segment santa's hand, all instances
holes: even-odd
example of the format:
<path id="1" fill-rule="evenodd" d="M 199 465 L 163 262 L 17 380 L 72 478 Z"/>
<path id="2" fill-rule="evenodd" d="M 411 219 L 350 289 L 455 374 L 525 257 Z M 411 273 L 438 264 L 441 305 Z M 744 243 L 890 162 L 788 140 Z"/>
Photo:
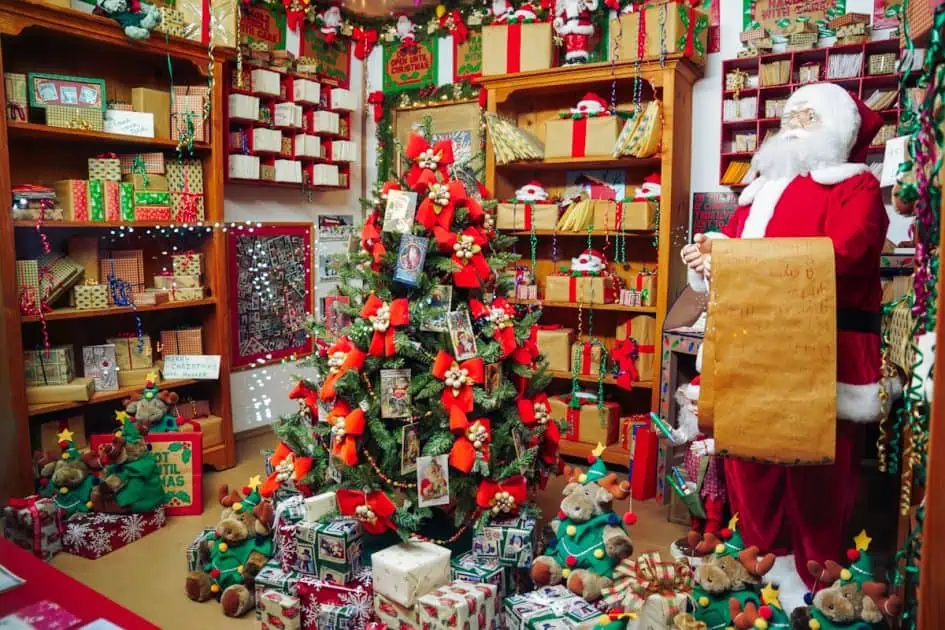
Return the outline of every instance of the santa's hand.
<path id="1" fill-rule="evenodd" d="M 711 276 L 711 255 L 705 255 L 703 259 L 703 266 L 702 270 L 704 277 L 708 280 Z"/>
<path id="2" fill-rule="evenodd" d="M 699 440 L 691 443 L 690 450 L 694 455 L 698 456 L 715 455 L 715 449 L 714 438 L 708 438 L 710 439 Z"/>
<path id="3" fill-rule="evenodd" d="M 701 266 L 702 253 L 701 253 L 697 244 L 691 244 L 684 246 L 681 250 L 681 257 L 683 262 L 689 267 L 697 271 L 697 266 Z"/>

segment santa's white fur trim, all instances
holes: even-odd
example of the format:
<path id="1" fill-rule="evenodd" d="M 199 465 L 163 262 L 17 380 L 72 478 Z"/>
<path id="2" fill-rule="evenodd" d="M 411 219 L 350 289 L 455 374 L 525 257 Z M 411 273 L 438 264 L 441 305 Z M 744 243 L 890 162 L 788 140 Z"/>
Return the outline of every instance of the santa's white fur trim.
<path id="1" fill-rule="evenodd" d="M 590 54 L 586 51 L 570 51 L 565 54 L 566 60 L 570 60 L 582 58 L 587 58 Z"/>
<path id="2" fill-rule="evenodd" d="M 773 180 L 766 180 L 759 188 L 756 193 L 742 231 L 741 238 L 761 238 L 765 236 L 766 230 L 781 196 L 793 178 L 781 178 Z"/>
<path id="3" fill-rule="evenodd" d="M 695 366 L 696 370 L 700 375 L 702 373 L 703 355 L 703 350 L 704 344 L 700 344 L 699 348 L 697 350 Z"/>
<path id="4" fill-rule="evenodd" d="M 575 34 L 584 35 L 594 35 L 595 27 L 591 24 L 582 24 L 579 22 L 566 22 L 559 27 L 558 32 L 561 35 Z"/>
<path id="5" fill-rule="evenodd" d="M 804 596 L 808 589 L 801 578 L 797 571 L 794 555 L 778 556 L 772 568 L 765 576 L 765 582 L 778 584 L 780 602 L 785 612 L 789 615 L 794 609 L 805 605 Z"/>
<path id="6" fill-rule="evenodd" d="M 768 179 L 763 176 L 761 176 L 752 181 L 742 192 L 739 196 L 738 203 L 741 206 L 750 204 L 754 199 L 757 193 Z"/>
<path id="7" fill-rule="evenodd" d="M 837 383 L 837 415 L 839 419 L 860 423 L 871 423 L 880 420 L 883 409 L 879 395 L 881 384 L 879 382 L 863 385 L 855 385 L 843 383 Z"/>
<path id="8" fill-rule="evenodd" d="M 861 122 L 861 118 L 855 102 L 847 90 L 835 84 L 823 82 L 805 85 L 793 92 L 785 104 L 783 117 L 787 117 L 792 111 L 808 108 L 813 109 L 819 118 L 821 127 L 843 139 L 846 145 L 844 155 L 848 155 L 856 141 Z"/>
<path id="9" fill-rule="evenodd" d="M 821 168 L 811 172 L 810 177 L 816 182 L 823 185 L 832 185 L 837 184 L 862 173 L 871 171 L 868 165 L 857 163 L 846 163 L 833 166 Z"/>
<path id="10" fill-rule="evenodd" d="M 726 239 L 730 238 L 726 234 L 719 232 L 705 232 L 705 236 L 711 240 Z"/>

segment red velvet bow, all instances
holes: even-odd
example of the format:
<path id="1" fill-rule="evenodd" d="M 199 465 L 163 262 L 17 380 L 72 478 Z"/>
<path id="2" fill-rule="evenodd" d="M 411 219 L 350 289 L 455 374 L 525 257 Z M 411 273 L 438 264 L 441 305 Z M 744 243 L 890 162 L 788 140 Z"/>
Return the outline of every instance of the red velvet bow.
<path id="1" fill-rule="evenodd" d="M 449 460 L 449 465 L 464 473 L 472 471 L 478 460 L 488 465 L 489 451 L 488 445 L 491 440 L 491 425 L 488 418 L 480 418 L 470 421 L 462 410 L 457 407 L 452 407 L 450 414 L 450 429 L 457 437 L 450 451 Z"/>
<path id="2" fill-rule="evenodd" d="M 634 360 L 634 356 L 637 352 L 637 344 L 631 339 L 626 339 L 616 343 L 611 353 L 611 357 L 617 367 L 617 371 L 616 384 L 622 388 L 628 390 L 632 390 L 632 383 L 639 380 L 639 375 Z"/>
<path id="3" fill-rule="evenodd" d="M 301 8 L 292 10 L 293 0 L 283 0 L 283 6 L 284 4 L 287 20 L 287 27 L 293 31 L 298 30 L 303 21 L 306 12 Z"/>
<path id="4" fill-rule="evenodd" d="M 374 211 L 368 217 L 362 229 L 361 238 L 361 245 L 362 249 L 373 257 L 373 261 L 371 267 L 374 271 L 378 271 L 386 253 L 386 249 L 383 243 L 381 231 L 380 216 L 378 212 Z"/>
<path id="5" fill-rule="evenodd" d="M 404 152 L 405 157 L 412 163 L 406 175 L 406 180 L 409 187 L 416 192 L 424 192 L 429 183 L 437 181 L 436 177 L 439 175 L 439 181 L 445 182 L 449 179 L 448 167 L 454 160 L 451 140 L 447 139 L 437 142 L 431 146 L 428 140 L 419 134 L 410 133 Z"/>
<path id="6" fill-rule="evenodd" d="M 288 397 L 292 400 L 303 400 L 313 417 L 317 417 L 318 411 L 317 405 L 318 393 L 308 386 L 306 382 L 300 380 L 290 392 Z"/>
<path id="7" fill-rule="evenodd" d="M 620 11 L 620 0 L 605 0 L 605 6 L 611 10 Z"/>
<path id="8" fill-rule="evenodd" d="M 348 337 L 342 337 L 327 350 L 328 357 L 330 362 L 339 364 L 330 366 L 330 373 L 325 379 L 319 393 L 320 399 L 324 401 L 333 400 L 336 396 L 335 383 L 350 369 L 360 370 L 364 363 L 365 354 L 355 346 Z"/>
<path id="9" fill-rule="evenodd" d="M 337 399 L 332 409 L 327 413 L 327 417 L 326 419 L 329 426 L 334 426 L 336 422 L 341 421 L 351 412 L 350 405 L 342 399 Z"/>
<path id="10" fill-rule="evenodd" d="M 465 382 L 445 387 L 441 396 L 441 402 L 445 409 L 451 409 L 455 407 L 466 413 L 471 412 L 474 406 L 473 384 L 482 384 L 484 380 L 484 364 L 482 359 L 478 357 L 458 363 L 450 354 L 441 350 L 436 356 L 432 369 L 433 376 L 445 381 L 448 375 L 453 379 L 465 378 Z M 466 370 L 466 375 L 461 374 L 461 370 Z"/>
<path id="11" fill-rule="evenodd" d="M 384 112 L 383 108 L 384 102 L 384 93 L 381 91 L 374 91 L 368 96 L 367 103 L 373 106 L 373 116 L 375 123 L 379 123 L 383 118 Z"/>
<path id="12" fill-rule="evenodd" d="M 364 411 L 359 407 L 357 407 L 342 419 L 337 416 L 332 426 L 333 441 L 332 450 L 333 455 L 350 467 L 358 463 L 358 453 L 357 438 L 363 435 L 366 423 Z"/>
<path id="13" fill-rule="evenodd" d="M 457 45 L 462 45 L 468 38 L 469 31 L 464 22 L 462 16 L 458 10 L 454 9 L 440 17 L 439 22 L 440 27 L 446 29 L 452 34 Z"/>
<path id="14" fill-rule="evenodd" d="M 497 482 L 491 479 L 484 479 L 477 488 L 476 501 L 479 508 L 490 511 L 497 515 L 504 514 L 516 514 L 519 508 L 527 499 L 527 486 L 525 478 L 521 474 Z"/>
<path id="15" fill-rule="evenodd" d="M 397 530 L 391 518 L 396 510 L 396 506 L 386 494 L 380 490 L 367 492 L 351 490 L 342 488 L 336 491 L 336 499 L 340 513 L 346 516 L 350 516 L 360 521 L 363 529 L 373 535 L 382 534 L 389 530 Z"/>
<path id="16" fill-rule="evenodd" d="M 469 226 L 460 234 L 449 232 L 440 228 L 434 228 L 433 232 L 440 250 L 445 253 L 453 252 L 452 260 L 460 269 L 453 274 L 454 285 L 461 288 L 479 288 L 491 278 L 491 270 L 486 259 L 481 250 L 487 241 L 485 234 L 477 227 Z"/>
<path id="17" fill-rule="evenodd" d="M 558 450 L 561 437 L 560 432 L 560 427 L 552 417 L 544 425 L 544 436 L 540 439 L 537 434 L 542 425 L 536 421 L 532 426 L 536 427 L 536 431 L 533 435 L 529 442 L 529 447 L 540 445 L 539 456 L 546 464 L 553 465 L 558 461 Z M 525 421 L 522 412 L 524 408 L 523 401 L 519 400 L 519 410 L 520 414 L 523 418 L 523 425 Z M 532 403 L 541 401 L 544 395 L 542 394 L 533 399 Z M 534 404 L 532 404 L 532 413 L 534 413 Z M 547 402 L 547 396 L 543 399 Z"/>
<path id="18" fill-rule="evenodd" d="M 369 355 L 379 357 L 391 357 L 396 354 L 395 341 L 395 328 L 409 324 L 409 307 L 407 298 L 394 299 L 389 305 L 375 295 L 371 295 L 364 304 L 360 314 L 361 318 L 370 320 L 372 324 L 379 324 L 382 328 L 386 321 L 386 327 L 381 330 L 375 328 L 373 337 L 368 351 Z M 386 317 L 378 313 L 387 306 L 387 312 Z"/>
<path id="19" fill-rule="evenodd" d="M 364 60 L 371 52 L 378 40 L 378 32 L 374 29 L 363 29 L 360 27 L 355 27 L 352 32 L 351 38 L 355 41 L 354 56 L 360 60 Z"/>
<path id="20" fill-rule="evenodd" d="M 415 219 L 430 232 L 437 226 L 448 231 L 451 227 L 456 207 L 465 203 L 467 199 L 464 185 L 459 180 L 453 180 L 448 183 L 431 182 L 426 188 L 426 195 L 420 203 Z"/>
<path id="21" fill-rule="evenodd" d="M 501 359 L 505 358 L 516 351 L 517 345 L 515 336 L 514 321 L 515 312 L 513 307 L 504 297 L 498 297 L 488 306 L 478 300 L 472 299 L 469 302 L 471 314 L 475 318 L 487 318 L 492 323 L 494 339 L 499 342 L 501 350 Z"/>
<path id="22" fill-rule="evenodd" d="M 488 90 L 485 88 L 480 88 L 478 98 L 478 102 L 480 109 L 486 108 L 488 100 Z"/>
<path id="23" fill-rule="evenodd" d="M 290 480 L 296 482 L 304 478 L 311 470 L 314 458 L 298 456 L 285 442 L 280 442 L 270 458 L 270 464 L 276 469 L 259 488 L 260 496 L 271 498 L 283 483 L 278 478 L 280 473 L 279 468 L 283 462 L 290 462 L 293 471 Z"/>
<path id="24" fill-rule="evenodd" d="M 540 393 L 532 399 L 519 399 L 517 404 L 520 418 L 523 424 L 527 427 L 531 428 L 537 425 L 547 425 L 553 423 L 551 416 L 551 408 L 546 394 Z"/>

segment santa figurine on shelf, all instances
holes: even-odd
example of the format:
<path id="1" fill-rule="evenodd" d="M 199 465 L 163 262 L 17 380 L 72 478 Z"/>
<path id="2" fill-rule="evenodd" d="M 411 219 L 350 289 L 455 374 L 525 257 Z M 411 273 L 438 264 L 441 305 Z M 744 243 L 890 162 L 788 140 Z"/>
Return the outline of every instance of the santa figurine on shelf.
<path id="1" fill-rule="evenodd" d="M 525 2 L 518 7 L 514 12 L 514 16 L 518 22 L 533 22 L 538 20 L 538 11 L 531 2 Z"/>
<path id="2" fill-rule="evenodd" d="M 597 10 L 599 5 L 598 0 L 557 0 L 553 25 L 554 29 L 563 39 L 565 50 L 565 60 L 567 64 L 587 63 L 591 47 L 590 42 L 595 32 L 595 28 L 591 18 L 591 13 Z"/>
<path id="3" fill-rule="evenodd" d="M 493 24 L 505 24 L 513 14 L 514 10 L 508 1 L 509 0 L 493 0 L 491 4 L 491 14 L 493 17 Z"/>
<path id="4" fill-rule="evenodd" d="M 394 15 L 397 18 L 395 26 L 395 35 L 400 42 L 402 47 L 407 48 L 413 48 L 416 44 L 415 35 L 416 27 L 405 12 L 399 12 Z"/>
<path id="5" fill-rule="evenodd" d="M 323 34 L 328 43 L 333 43 L 338 36 L 342 26 L 343 18 L 341 11 L 341 2 L 336 0 L 330 3 L 322 12 L 318 14 L 319 31 Z"/>
<path id="6" fill-rule="evenodd" d="M 533 180 L 524 186 L 516 190 L 515 196 L 516 202 L 546 202 L 549 197 L 542 184 L 536 180 Z"/>
<path id="7" fill-rule="evenodd" d="M 690 285 L 698 292 L 707 292 L 711 274 L 712 243 L 723 238 L 829 237 L 835 249 L 837 313 L 837 438 L 834 464 L 810 466 L 782 466 L 726 458 L 723 464 L 731 511 L 740 515 L 740 529 L 746 544 L 780 556 L 767 578 L 781 585 L 781 601 L 788 611 L 803 604 L 804 593 L 815 584 L 807 569 L 807 562 L 844 561 L 844 543 L 856 499 L 865 424 L 878 421 L 883 413 L 880 344 L 881 291 L 879 265 L 889 221 L 877 179 L 864 162 L 871 141 L 882 125 L 882 118 L 840 86 L 828 83 L 816 83 L 798 88 L 784 104 L 780 131 L 762 145 L 751 162 L 752 181 L 740 195 L 735 213 L 720 233 L 696 234 L 693 243 L 682 248 L 681 256 L 688 268 Z M 778 417 L 758 418 L 759 422 L 776 423 Z"/>
<path id="8" fill-rule="evenodd" d="M 594 275 L 600 275 L 604 268 L 604 257 L 598 250 L 588 249 L 577 257 L 571 259 L 571 274 Z"/>
<path id="9" fill-rule="evenodd" d="M 656 172 L 646 176 L 642 184 L 634 189 L 634 201 L 646 201 L 659 200 L 661 196 L 661 178 L 660 173 Z"/>
<path id="10" fill-rule="evenodd" d="M 591 92 L 587 92 L 582 98 L 575 107 L 570 110 L 571 114 L 579 114 L 585 116 L 592 116 L 602 114 L 608 112 L 608 103 L 600 96 Z"/>

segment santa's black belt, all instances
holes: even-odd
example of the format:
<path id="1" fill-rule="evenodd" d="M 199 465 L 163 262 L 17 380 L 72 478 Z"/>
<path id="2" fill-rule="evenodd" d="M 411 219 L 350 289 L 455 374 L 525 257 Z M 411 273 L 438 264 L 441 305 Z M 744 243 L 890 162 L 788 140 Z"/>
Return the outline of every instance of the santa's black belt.
<path id="1" fill-rule="evenodd" d="M 879 335 L 881 332 L 881 314 L 878 312 L 872 312 L 859 309 L 847 308 L 837 308 L 837 328 L 841 331 Z"/>

